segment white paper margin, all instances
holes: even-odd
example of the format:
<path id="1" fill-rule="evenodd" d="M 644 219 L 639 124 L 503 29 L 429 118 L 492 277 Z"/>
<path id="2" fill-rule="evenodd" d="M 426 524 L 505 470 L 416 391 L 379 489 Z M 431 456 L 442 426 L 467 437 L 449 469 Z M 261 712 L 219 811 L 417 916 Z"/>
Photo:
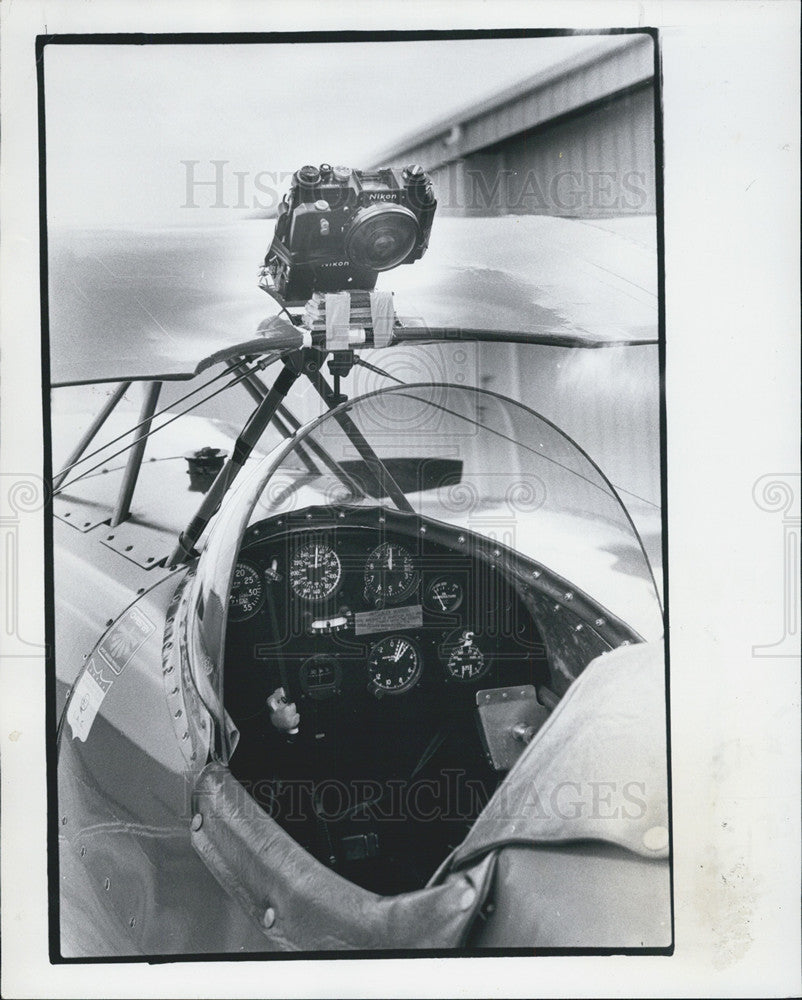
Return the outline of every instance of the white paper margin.
<path id="1" fill-rule="evenodd" d="M 752 491 L 761 476 L 785 477 L 798 471 L 799 356 L 798 5 L 790 2 L 500 2 L 161 3 L 16 0 L 2 4 L 2 370 L 0 416 L 2 430 L 3 514 L 22 501 L 34 509 L 42 462 L 39 343 L 37 110 L 34 35 L 49 32 L 334 30 L 398 28 L 662 26 L 664 89 L 667 317 L 670 349 L 667 369 L 672 723 L 676 946 L 674 957 L 411 960 L 50 966 L 48 961 L 44 752 L 44 675 L 36 644 L 43 641 L 43 536 L 40 516 L 29 513 L 18 522 L 19 574 L 2 595 L 4 606 L 18 592 L 17 629 L 27 646 L 6 640 L 0 657 L 2 777 L 2 995 L 6 997 L 421 996 L 778 996 L 799 994 L 799 660 L 753 655 L 753 647 L 773 643 L 781 632 L 788 578 L 783 567 L 783 514 L 767 510 Z M 23 500 L 9 500 L 8 484 L 23 482 Z"/>

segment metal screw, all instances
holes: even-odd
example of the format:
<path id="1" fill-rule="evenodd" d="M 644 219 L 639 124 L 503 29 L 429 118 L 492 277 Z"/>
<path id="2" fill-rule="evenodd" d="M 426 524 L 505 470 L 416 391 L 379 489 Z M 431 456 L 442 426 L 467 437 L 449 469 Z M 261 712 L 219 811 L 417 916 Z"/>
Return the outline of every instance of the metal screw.
<path id="1" fill-rule="evenodd" d="M 129 921 L 129 925 L 132 929 L 135 926 L 136 922 L 136 917 L 131 917 Z"/>
<path id="2" fill-rule="evenodd" d="M 106 877 L 104 881 L 104 889 L 105 891 L 109 891 L 111 886 L 111 881 L 109 877 Z"/>
<path id="3" fill-rule="evenodd" d="M 597 618 L 595 621 L 595 625 L 598 626 L 602 626 L 605 624 L 605 620 L 602 618 Z"/>
<path id="4" fill-rule="evenodd" d="M 81 857 L 85 857 L 87 852 L 86 851 L 86 847 L 82 845 L 80 849 L 80 855 Z"/>
<path id="5" fill-rule="evenodd" d="M 202 814 L 198 813 L 193 815 L 191 822 L 191 831 L 197 831 L 201 828 L 203 821 Z"/>
<path id="6" fill-rule="evenodd" d="M 460 544 L 464 544 L 466 540 L 465 536 L 463 535 L 459 535 L 458 538 L 458 543 Z"/>
<path id="7" fill-rule="evenodd" d="M 276 917 L 275 911 L 272 907 L 268 907 L 265 912 L 262 919 L 263 926 L 268 929 L 274 925 Z"/>

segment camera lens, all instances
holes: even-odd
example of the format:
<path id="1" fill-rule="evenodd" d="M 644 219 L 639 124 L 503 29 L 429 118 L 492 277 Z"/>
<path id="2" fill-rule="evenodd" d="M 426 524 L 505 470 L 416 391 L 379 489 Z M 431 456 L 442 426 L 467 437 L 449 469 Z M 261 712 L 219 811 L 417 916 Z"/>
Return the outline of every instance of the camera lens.
<path id="1" fill-rule="evenodd" d="M 417 218 L 408 208 L 392 203 L 376 204 L 359 210 L 353 221 L 345 238 L 345 249 L 351 260 L 359 266 L 376 271 L 389 270 L 402 262 L 415 247 L 419 233 Z"/>

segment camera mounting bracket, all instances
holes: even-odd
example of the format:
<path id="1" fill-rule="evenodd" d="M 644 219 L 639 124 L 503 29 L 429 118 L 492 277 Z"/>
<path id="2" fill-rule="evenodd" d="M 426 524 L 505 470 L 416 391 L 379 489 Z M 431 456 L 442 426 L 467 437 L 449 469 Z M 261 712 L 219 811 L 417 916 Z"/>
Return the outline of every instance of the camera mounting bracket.
<path id="1" fill-rule="evenodd" d="M 398 323 L 394 308 L 392 292 L 382 292 L 354 289 L 347 291 L 328 293 L 316 292 L 307 302 L 301 318 L 301 326 L 310 333 L 312 342 L 332 352 L 352 351 L 358 347 L 379 348 L 388 346 L 393 342 L 394 329 Z"/>

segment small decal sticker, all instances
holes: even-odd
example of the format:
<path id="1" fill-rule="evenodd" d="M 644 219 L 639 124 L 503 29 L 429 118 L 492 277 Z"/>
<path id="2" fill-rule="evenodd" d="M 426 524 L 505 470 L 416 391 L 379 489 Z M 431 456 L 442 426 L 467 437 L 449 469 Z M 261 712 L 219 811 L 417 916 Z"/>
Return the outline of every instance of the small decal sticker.
<path id="1" fill-rule="evenodd" d="M 67 720 L 71 726 L 73 739 L 78 738 L 85 743 L 101 704 L 114 679 L 104 677 L 102 667 L 98 668 L 93 657 L 78 681 L 72 694 L 67 712 Z"/>
<path id="2" fill-rule="evenodd" d="M 119 675 L 146 640 L 155 630 L 155 626 L 145 614 L 136 608 L 131 608 L 114 626 L 107 634 L 98 646 L 99 654 L 115 674 Z"/>

